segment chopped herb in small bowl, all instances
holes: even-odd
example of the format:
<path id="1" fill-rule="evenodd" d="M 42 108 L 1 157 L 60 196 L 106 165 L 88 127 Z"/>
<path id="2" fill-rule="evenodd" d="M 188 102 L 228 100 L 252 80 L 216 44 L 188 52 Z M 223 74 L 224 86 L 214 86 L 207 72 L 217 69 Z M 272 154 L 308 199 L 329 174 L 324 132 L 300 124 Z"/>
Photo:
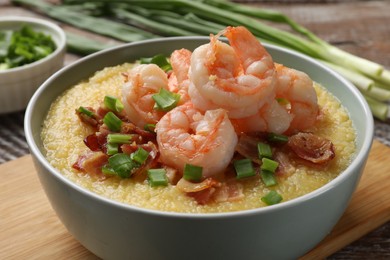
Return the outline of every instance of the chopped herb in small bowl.
<path id="1" fill-rule="evenodd" d="M 42 83 L 63 66 L 66 46 L 66 39 L 65 32 L 58 26 L 52 22 L 42 19 L 26 17 L 8 16 L 0 17 L 0 104 L 0 114 L 8 113 L 22 110 L 26 108 L 29 101 L 36 90 Z"/>
<path id="2" fill-rule="evenodd" d="M 20 29 L 12 30 L 0 30 L 0 70 L 3 70 L 17 67 L 37 61 L 45 57 L 54 52 L 56 45 L 50 34 L 46 34 L 42 32 L 35 30 L 28 24 L 24 24 Z"/>

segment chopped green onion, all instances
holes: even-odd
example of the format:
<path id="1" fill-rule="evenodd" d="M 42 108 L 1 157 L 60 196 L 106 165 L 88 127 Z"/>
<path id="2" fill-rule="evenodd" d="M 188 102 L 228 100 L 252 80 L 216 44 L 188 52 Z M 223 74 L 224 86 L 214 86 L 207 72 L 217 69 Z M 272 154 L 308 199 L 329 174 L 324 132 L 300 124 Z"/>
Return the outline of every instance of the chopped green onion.
<path id="1" fill-rule="evenodd" d="M 234 163 L 234 167 L 236 171 L 237 175 L 237 179 L 239 179 L 254 176 L 256 173 L 253 167 L 252 162 L 250 159 L 242 159 L 240 160 L 235 160 Z"/>
<path id="2" fill-rule="evenodd" d="M 270 133 L 269 132 L 267 139 L 272 142 L 283 143 L 289 142 L 288 141 L 288 136 L 280 134 Z"/>
<path id="3" fill-rule="evenodd" d="M 265 143 L 259 142 L 257 148 L 258 146 L 258 154 L 260 159 L 263 158 L 272 158 L 272 151 L 270 145 L 269 145 Z"/>
<path id="4" fill-rule="evenodd" d="M 128 178 L 131 176 L 132 172 L 133 169 L 138 167 L 139 166 L 136 162 L 131 159 L 129 155 L 123 153 L 119 153 L 112 156 L 108 158 L 109 163 L 109 167 L 112 168 L 115 173 L 119 176 L 123 178 Z"/>
<path id="5" fill-rule="evenodd" d="M 120 131 L 122 123 L 122 122 L 114 113 L 110 111 L 104 116 L 103 121 L 107 126 L 110 130 L 115 131 Z"/>
<path id="6" fill-rule="evenodd" d="M 169 63 L 168 59 L 165 55 L 161 54 L 158 54 L 150 58 L 141 58 L 140 61 L 141 64 L 155 64 L 159 66 L 162 70 L 167 71 L 172 70 L 171 64 Z"/>
<path id="7" fill-rule="evenodd" d="M 134 135 L 130 134 L 108 134 L 107 137 L 107 142 L 113 144 L 127 144 L 131 143 L 133 138 L 134 138 Z"/>
<path id="8" fill-rule="evenodd" d="M 156 125 L 154 124 L 145 124 L 144 126 L 144 130 L 154 133 L 155 131 Z"/>
<path id="9" fill-rule="evenodd" d="M 112 168 L 107 165 L 106 165 L 102 167 L 102 173 L 106 175 L 110 175 L 114 176 L 118 174 L 112 169 Z"/>
<path id="10" fill-rule="evenodd" d="M 117 153 L 118 153 L 118 149 L 119 145 L 116 143 L 110 143 L 108 142 L 106 146 L 107 151 L 107 155 L 113 155 Z"/>
<path id="11" fill-rule="evenodd" d="M 124 106 L 122 102 L 117 98 L 110 96 L 105 96 L 104 100 L 104 104 L 109 110 L 120 113 L 124 108 Z"/>
<path id="12" fill-rule="evenodd" d="M 167 176 L 166 175 L 166 171 L 163 169 L 149 169 L 147 172 L 150 185 L 153 187 L 158 186 L 167 186 L 168 182 Z"/>
<path id="13" fill-rule="evenodd" d="M 161 88 L 158 94 L 155 94 L 151 97 L 155 100 L 156 104 L 155 108 L 156 110 L 169 111 L 175 107 L 177 107 L 176 106 L 180 99 L 180 95 L 175 93 L 173 93 L 165 89 Z"/>
<path id="14" fill-rule="evenodd" d="M 87 108 L 82 106 L 80 106 L 77 110 L 77 112 L 84 114 L 89 117 L 93 118 L 95 117 L 95 113 Z"/>
<path id="15" fill-rule="evenodd" d="M 261 170 L 261 172 L 260 174 L 263 181 L 266 187 L 268 187 L 273 186 L 277 184 L 277 181 L 274 175 L 274 173 L 266 170 Z"/>
<path id="16" fill-rule="evenodd" d="M 197 166 L 190 164 L 186 164 L 184 169 L 184 173 L 183 176 L 185 180 L 192 181 L 200 181 L 202 177 L 202 174 L 203 168 L 199 166 Z"/>
<path id="17" fill-rule="evenodd" d="M 272 205 L 280 203 L 283 199 L 281 195 L 275 191 L 273 190 L 271 191 L 263 197 L 262 196 L 261 200 L 268 205 Z"/>
<path id="18" fill-rule="evenodd" d="M 137 162 L 141 164 L 143 164 L 147 159 L 149 155 L 149 153 L 141 147 L 137 149 L 137 151 L 131 154 L 131 159 L 132 159 Z"/>
<path id="19" fill-rule="evenodd" d="M 279 165 L 279 163 L 273 160 L 266 158 L 262 158 L 262 162 L 261 169 L 264 170 L 274 173 Z"/>
<path id="20" fill-rule="evenodd" d="M 38 61 L 52 53 L 56 49 L 56 45 L 51 36 L 29 25 L 23 24 L 20 29 L 12 29 L 4 30 L 4 27 L 0 32 L 0 69 L 6 69 L 18 67 Z"/>

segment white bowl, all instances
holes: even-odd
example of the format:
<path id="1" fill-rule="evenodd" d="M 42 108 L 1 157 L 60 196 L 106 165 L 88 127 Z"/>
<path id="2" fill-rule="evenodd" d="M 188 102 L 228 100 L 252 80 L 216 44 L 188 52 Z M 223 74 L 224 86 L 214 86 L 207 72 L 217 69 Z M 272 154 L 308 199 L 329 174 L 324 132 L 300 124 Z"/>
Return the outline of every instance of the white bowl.
<path id="1" fill-rule="evenodd" d="M 42 59 L 35 62 L 14 68 L 0 71 L 0 114 L 17 111 L 25 109 L 30 99 L 37 88 L 49 77 L 63 66 L 66 43 L 66 37 L 64 31 L 54 23 L 40 19 L 14 16 L 5 16 L 0 18 L 0 30 L 16 30 L 21 28 L 25 24 L 29 25 L 36 31 L 42 32 L 51 36 L 57 47 L 54 52 Z"/>
<path id="2" fill-rule="evenodd" d="M 44 156 L 44 149 L 40 138 L 41 126 L 51 103 L 64 91 L 81 80 L 89 78 L 94 72 L 106 67 L 133 61 L 141 57 L 149 57 L 158 53 L 170 54 L 173 50 L 181 48 L 193 49 L 209 41 L 208 37 L 180 37 L 153 40 L 129 44 L 97 53 L 82 59 L 56 73 L 41 86 L 30 101 L 25 116 L 25 133 L 39 177 L 53 208 L 69 232 L 84 246 L 98 256 L 105 259 L 295 259 L 309 251 L 329 233 L 342 215 L 358 183 L 368 156 L 373 136 L 373 118 L 368 106 L 361 94 L 347 81 L 337 74 L 310 58 L 282 48 L 266 45 L 275 61 L 306 72 L 316 81 L 329 89 L 343 104 L 349 112 L 357 133 L 357 151 L 355 157 L 347 169 L 326 185 L 304 196 L 277 205 L 239 212 L 207 214 L 191 214 L 171 213 L 145 209 L 123 204 L 100 196 L 73 183 L 50 165 Z"/>

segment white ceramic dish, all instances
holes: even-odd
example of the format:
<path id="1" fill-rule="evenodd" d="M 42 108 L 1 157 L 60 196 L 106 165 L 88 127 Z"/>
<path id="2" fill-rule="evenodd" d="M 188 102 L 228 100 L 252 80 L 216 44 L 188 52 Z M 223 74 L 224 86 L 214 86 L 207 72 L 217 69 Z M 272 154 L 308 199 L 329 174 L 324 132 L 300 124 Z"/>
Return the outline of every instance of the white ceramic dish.
<path id="1" fill-rule="evenodd" d="M 96 71 L 106 67 L 161 53 L 170 54 L 173 50 L 181 48 L 193 49 L 209 41 L 208 37 L 180 37 L 153 40 L 125 45 L 91 55 L 61 70 L 48 79 L 38 90 L 29 103 L 25 117 L 25 133 L 39 177 L 53 208 L 69 232 L 88 249 L 100 257 L 106 259 L 295 259 L 309 251 L 328 234 L 344 212 L 361 176 L 372 143 L 373 133 L 373 121 L 371 113 L 363 97 L 352 85 L 337 74 L 311 59 L 297 53 L 273 46 L 265 45 L 275 61 L 306 72 L 316 81 L 327 87 L 346 107 L 357 130 L 357 152 L 355 158 L 349 167 L 334 180 L 317 190 L 299 198 L 273 206 L 239 212 L 215 214 L 185 214 L 161 212 L 139 208 L 119 203 L 99 196 L 75 184 L 64 177 L 46 161 L 40 137 L 41 125 L 52 101 L 66 89 L 83 79 L 88 78 Z"/>
<path id="2" fill-rule="evenodd" d="M 55 51 L 46 57 L 35 62 L 18 67 L 1 71 L 0 72 L 0 114 L 17 111 L 25 109 L 30 99 L 37 88 L 49 77 L 63 66 L 66 43 L 66 37 L 64 32 L 60 27 L 53 23 L 41 19 L 24 17 L 10 16 L 0 17 L 0 30 L 16 30 L 21 28 L 23 24 L 28 24 L 36 31 L 42 32 L 51 36 L 57 47 Z"/>

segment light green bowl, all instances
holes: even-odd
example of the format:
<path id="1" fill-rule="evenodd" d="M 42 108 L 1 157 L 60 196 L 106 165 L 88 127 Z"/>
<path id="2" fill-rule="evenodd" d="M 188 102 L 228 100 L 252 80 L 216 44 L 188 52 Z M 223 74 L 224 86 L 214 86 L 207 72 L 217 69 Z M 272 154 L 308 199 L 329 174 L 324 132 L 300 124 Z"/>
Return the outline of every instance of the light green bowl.
<path id="1" fill-rule="evenodd" d="M 334 72 L 308 57 L 277 47 L 266 45 L 275 61 L 305 72 L 335 95 L 348 110 L 357 132 L 357 152 L 350 166 L 335 179 L 324 186 L 306 195 L 274 206 L 238 212 L 214 214 L 186 214 L 162 212 L 134 207 L 104 198 L 77 185 L 64 177 L 46 161 L 40 137 L 41 126 L 52 101 L 66 89 L 105 67 L 134 61 L 139 58 L 162 53 L 169 55 L 173 50 L 181 48 L 193 49 L 209 41 L 208 37 L 181 37 L 152 40 L 130 44 L 97 53 L 80 60 L 56 73 L 41 86 L 30 101 L 25 116 L 25 131 L 28 144 L 41 182 L 53 208 L 69 232 L 84 246 L 98 256 L 105 259 L 295 259 L 305 254 L 317 244 L 330 232 L 345 210 L 358 183 L 368 156 L 373 136 L 373 119 L 369 108 L 361 94 L 347 81 Z"/>

